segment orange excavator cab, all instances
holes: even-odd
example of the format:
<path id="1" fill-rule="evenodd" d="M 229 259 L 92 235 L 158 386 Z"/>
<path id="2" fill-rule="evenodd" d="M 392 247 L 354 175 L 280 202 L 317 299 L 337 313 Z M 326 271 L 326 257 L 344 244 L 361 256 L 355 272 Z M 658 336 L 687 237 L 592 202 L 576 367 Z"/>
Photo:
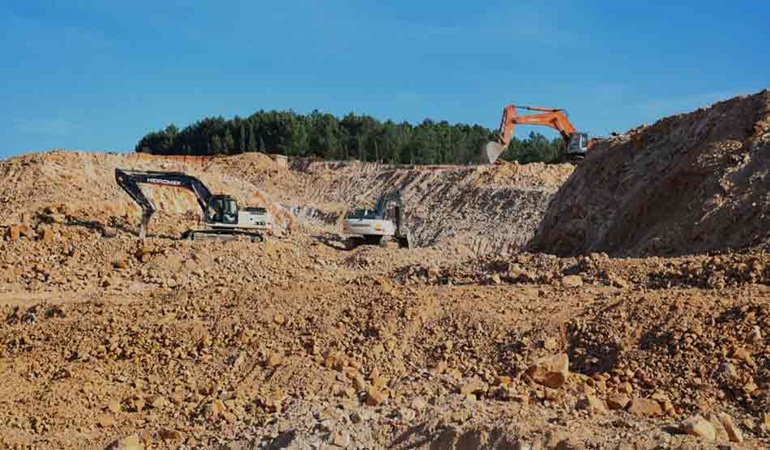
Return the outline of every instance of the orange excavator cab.
<path id="1" fill-rule="evenodd" d="M 515 126 L 519 124 L 547 126 L 558 131 L 561 135 L 565 146 L 563 152 L 566 157 L 571 160 L 582 159 L 586 153 L 593 145 L 594 141 L 589 139 L 587 133 L 577 131 L 567 117 L 566 112 L 561 109 L 544 108 L 524 106 L 509 105 L 504 108 L 497 141 L 488 143 L 483 150 L 482 160 L 491 164 L 495 163 L 499 157 L 507 148 L 512 138 Z M 536 114 L 522 115 L 518 114 L 517 108 L 537 112 Z"/>

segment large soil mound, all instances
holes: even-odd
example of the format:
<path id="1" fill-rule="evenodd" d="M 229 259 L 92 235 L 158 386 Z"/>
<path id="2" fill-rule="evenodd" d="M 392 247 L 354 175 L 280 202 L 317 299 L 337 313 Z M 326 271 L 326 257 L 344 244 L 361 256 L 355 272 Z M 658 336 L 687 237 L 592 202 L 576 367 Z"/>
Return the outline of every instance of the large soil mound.
<path id="1" fill-rule="evenodd" d="M 637 129 L 627 135 L 603 141 L 579 167 L 554 198 L 532 244 L 533 249 L 560 254 L 583 254 L 593 252 L 605 252 L 615 255 L 675 255 L 748 248 L 766 243 L 770 220 L 770 203 L 768 199 L 770 160 L 770 91 L 765 90 L 754 95 L 734 98 L 694 112 L 663 119 L 651 126 Z"/>

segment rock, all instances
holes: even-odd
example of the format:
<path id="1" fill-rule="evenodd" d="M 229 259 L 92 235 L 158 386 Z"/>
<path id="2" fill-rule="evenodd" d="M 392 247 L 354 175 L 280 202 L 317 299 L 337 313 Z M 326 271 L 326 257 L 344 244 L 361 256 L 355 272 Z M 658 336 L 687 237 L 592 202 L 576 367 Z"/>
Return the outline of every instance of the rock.
<path id="1" fill-rule="evenodd" d="M 398 416 L 400 417 L 401 421 L 408 424 L 409 423 L 416 419 L 416 414 L 415 410 L 408 408 L 400 408 L 398 411 Z"/>
<path id="2" fill-rule="evenodd" d="M 462 395 L 476 394 L 477 395 L 486 393 L 488 389 L 488 385 L 480 379 L 476 378 L 467 382 L 461 386 L 460 391 Z"/>
<path id="3" fill-rule="evenodd" d="M 583 279 L 578 275 L 568 275 L 563 277 L 561 281 L 563 286 L 574 288 L 583 286 Z"/>
<path id="4" fill-rule="evenodd" d="M 145 263 L 149 261 L 156 252 L 154 248 L 148 245 L 143 245 L 136 251 L 135 256 L 140 262 Z"/>
<path id="5" fill-rule="evenodd" d="M 113 413 L 117 413 L 121 411 L 121 405 L 120 403 L 116 401 L 112 401 L 107 405 L 107 409 Z"/>
<path id="6" fill-rule="evenodd" d="M 169 404 L 168 400 L 165 397 L 161 396 L 154 396 L 148 399 L 148 401 L 149 405 L 153 408 L 158 409 L 158 408 L 162 408 L 168 404 Z"/>
<path id="7" fill-rule="evenodd" d="M 366 392 L 366 404 L 372 406 L 378 406 L 382 404 L 386 401 L 388 397 L 388 393 L 373 387 L 369 387 Z"/>
<path id="8" fill-rule="evenodd" d="M 64 224 L 67 220 L 67 218 L 65 214 L 54 212 L 49 212 L 45 214 L 44 219 L 45 220 L 50 223 L 57 224 Z"/>
<path id="9" fill-rule="evenodd" d="M 146 402 L 140 397 L 136 396 L 125 401 L 130 411 L 140 412 L 145 408 Z"/>
<path id="10" fill-rule="evenodd" d="M 283 357 L 279 354 L 275 352 L 271 352 L 266 359 L 265 364 L 268 367 L 275 367 L 279 366 L 283 364 Z"/>
<path id="11" fill-rule="evenodd" d="M 107 428 L 111 427 L 115 424 L 115 420 L 110 416 L 108 415 L 104 415 L 99 419 L 98 424 L 103 428 Z"/>
<path id="12" fill-rule="evenodd" d="M 692 416 L 682 422 L 681 427 L 682 432 L 690 435 L 695 436 L 712 441 L 716 440 L 716 430 L 713 424 L 700 415 Z"/>
<path id="13" fill-rule="evenodd" d="M 455 368 L 450 368 L 445 371 L 446 374 L 458 380 L 462 379 L 463 376 L 461 371 L 459 369 Z"/>
<path id="14" fill-rule="evenodd" d="M 361 375 L 357 375 L 352 378 L 353 384 L 354 389 L 358 392 L 363 392 L 367 390 L 368 389 L 368 385 L 367 383 Z"/>
<path id="15" fill-rule="evenodd" d="M 279 390 L 271 393 L 262 399 L 262 402 L 268 412 L 274 413 L 281 412 L 283 408 L 283 401 L 286 396 L 283 391 Z"/>
<path id="16" fill-rule="evenodd" d="M 662 415 L 663 411 L 659 403 L 653 400 L 642 398 L 636 398 L 631 401 L 630 405 L 628 408 L 628 412 L 639 417 L 653 417 Z"/>
<path id="17" fill-rule="evenodd" d="M 167 440 L 182 441 L 184 438 L 183 434 L 177 430 L 173 429 L 165 428 L 161 428 L 158 433 L 158 436 L 163 440 Z"/>
<path id="18" fill-rule="evenodd" d="M 622 382 L 624 383 L 620 383 L 617 387 L 617 390 L 622 393 L 629 394 L 629 395 L 633 393 L 633 386 L 628 382 Z"/>
<path id="19" fill-rule="evenodd" d="M 371 383 L 371 385 L 377 388 L 382 388 L 386 386 L 389 380 L 389 379 L 384 377 L 378 376 L 372 378 L 370 378 Z"/>
<path id="20" fill-rule="evenodd" d="M 335 431 L 332 435 L 330 440 L 333 445 L 344 448 L 348 448 L 350 444 L 350 436 L 349 432 L 343 430 L 341 431 Z"/>
<path id="21" fill-rule="evenodd" d="M 215 419 L 224 414 L 228 410 L 224 404 L 221 400 L 217 399 L 207 405 L 205 409 L 207 417 L 210 419 Z"/>
<path id="22" fill-rule="evenodd" d="M 419 412 L 424 410 L 427 406 L 426 402 L 423 398 L 419 397 L 415 397 L 412 401 L 410 407 L 415 410 Z"/>
<path id="23" fill-rule="evenodd" d="M 742 432 L 735 422 L 733 418 L 729 415 L 725 413 L 721 413 L 717 415 L 718 419 L 724 427 L 726 431 L 731 442 L 740 443 L 744 441 L 744 438 Z"/>
<path id="24" fill-rule="evenodd" d="M 28 239 L 33 239 L 35 238 L 35 234 L 33 230 L 29 225 L 24 224 L 19 226 L 18 225 L 18 230 L 21 237 L 24 237 Z"/>
<path id="25" fill-rule="evenodd" d="M 628 396 L 622 393 L 614 393 L 609 395 L 606 401 L 607 405 L 610 410 L 621 410 L 626 408 L 632 400 Z"/>
<path id="26" fill-rule="evenodd" d="M 586 394 L 586 397 L 579 402 L 578 403 L 578 407 L 581 409 L 586 409 L 591 413 L 597 415 L 602 415 L 607 413 L 607 408 L 604 401 L 600 399 L 594 395 L 590 394 Z"/>
<path id="27" fill-rule="evenodd" d="M 544 349 L 549 351 L 553 351 L 557 350 L 559 346 L 557 340 L 551 337 L 545 339 L 543 343 L 543 347 Z"/>
<path id="28" fill-rule="evenodd" d="M 555 389 L 561 387 L 565 382 L 569 373 L 569 360 L 566 354 L 562 353 L 557 355 L 543 358 L 539 360 L 529 367 L 525 373 L 534 381 L 539 384 Z"/>
<path id="29" fill-rule="evenodd" d="M 756 363 L 751 355 L 747 349 L 743 347 L 740 347 L 735 349 L 732 356 L 734 358 L 746 362 L 749 366 L 754 367 L 756 366 Z"/>
<path id="30" fill-rule="evenodd" d="M 513 380 L 512 381 L 512 377 L 508 376 L 496 376 L 493 382 L 494 387 L 495 386 L 507 386 L 511 384 Z"/>
<path id="31" fill-rule="evenodd" d="M 624 289 L 628 288 L 630 286 L 629 282 L 628 282 L 624 279 L 615 275 L 611 275 L 608 277 L 611 285 L 619 288 Z"/>
<path id="32" fill-rule="evenodd" d="M 278 325 L 282 325 L 284 324 L 286 320 L 284 316 L 280 313 L 276 313 L 273 318 L 274 323 Z"/>
<path id="33" fill-rule="evenodd" d="M 719 373 L 726 378 L 729 379 L 736 378 L 737 374 L 735 367 L 732 363 L 726 361 L 720 366 L 720 370 Z"/>
<path id="34" fill-rule="evenodd" d="M 38 235 L 38 239 L 45 243 L 52 243 L 55 237 L 55 234 L 53 230 L 49 228 L 41 228 L 39 231 Z"/>
<path id="35" fill-rule="evenodd" d="M 144 444 L 140 438 L 137 434 L 133 434 L 114 441 L 105 448 L 105 450 L 144 450 Z"/>
<path id="36" fill-rule="evenodd" d="M 6 234 L 7 240 L 12 242 L 20 239 L 21 235 L 20 231 L 18 226 L 12 226 L 10 227 L 9 227 Z"/>
<path id="37" fill-rule="evenodd" d="M 762 341 L 762 333 L 760 327 L 757 325 L 755 325 L 752 330 L 748 335 L 746 340 L 750 343 L 755 344 L 761 343 Z"/>

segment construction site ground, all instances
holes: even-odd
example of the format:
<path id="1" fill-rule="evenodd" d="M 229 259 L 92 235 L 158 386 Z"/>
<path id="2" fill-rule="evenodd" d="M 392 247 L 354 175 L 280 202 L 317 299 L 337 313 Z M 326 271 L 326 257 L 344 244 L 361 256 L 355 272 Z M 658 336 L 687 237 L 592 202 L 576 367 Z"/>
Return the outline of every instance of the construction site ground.
<path id="1" fill-rule="evenodd" d="M 579 166 L 542 164 L 452 167 L 392 167 L 370 163 L 274 159 L 262 154 L 200 159 L 56 151 L 0 160 L 0 448 L 185 448 L 528 449 L 769 448 L 770 442 L 770 260 L 765 253 L 765 183 L 770 137 L 770 95 L 767 91 L 687 115 L 674 117 L 609 140 Z M 236 195 L 240 204 L 266 205 L 278 219 L 281 231 L 265 243 L 180 240 L 181 232 L 198 225 L 196 201 L 188 193 L 162 188 L 147 189 L 162 210 L 152 219 L 148 240 L 138 240 L 139 210 L 112 180 L 115 167 L 183 171 L 197 176 L 216 191 Z M 400 187 L 418 247 L 410 251 L 367 246 L 346 250 L 341 233 L 341 217 L 354 205 L 372 205 L 380 192 Z M 673 168 L 692 175 L 686 186 L 698 186 L 675 218 L 675 199 L 659 212 L 661 174 Z M 668 219 L 669 227 L 644 234 L 634 219 L 642 210 Z M 660 135 L 676 141 L 679 149 L 656 163 L 651 155 L 668 148 Z M 736 118 L 734 128 L 707 125 L 726 114 Z M 608 164 L 625 170 L 621 181 L 600 170 Z M 719 245 L 726 229 L 730 248 Z M 601 208 L 604 196 L 615 203 Z"/>

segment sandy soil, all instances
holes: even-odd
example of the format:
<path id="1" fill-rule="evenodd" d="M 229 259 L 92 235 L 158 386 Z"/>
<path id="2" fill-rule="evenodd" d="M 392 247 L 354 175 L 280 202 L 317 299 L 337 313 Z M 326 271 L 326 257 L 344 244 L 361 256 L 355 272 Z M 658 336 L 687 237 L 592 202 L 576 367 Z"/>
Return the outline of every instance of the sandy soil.
<path id="1" fill-rule="evenodd" d="M 0 161 L 0 409 L 0 448 L 355 448 L 506 449 L 767 448 L 770 444 L 770 264 L 759 239 L 739 240 L 734 226 L 725 238 L 740 252 L 702 253 L 710 247 L 648 228 L 675 256 L 648 256 L 650 240 L 604 240 L 591 233 L 600 213 L 580 222 L 565 204 L 574 205 L 573 188 L 596 194 L 605 178 L 586 179 L 611 154 L 633 144 L 634 134 L 615 138 L 617 149 L 592 156 L 573 173 L 572 166 L 390 167 L 370 164 L 293 161 L 286 166 L 263 155 L 191 160 L 57 151 Z M 153 200 L 164 209 L 150 223 L 151 237 L 142 243 L 135 234 L 139 213 L 111 178 L 115 167 L 181 170 L 197 175 L 216 190 L 236 195 L 241 203 L 268 204 L 280 217 L 286 233 L 265 243 L 181 241 L 178 234 L 195 223 L 196 205 L 188 194 L 171 190 L 152 191 Z M 402 189 L 420 246 L 412 251 L 366 247 L 343 250 L 339 217 L 354 205 L 374 202 L 376 194 L 391 188 Z M 572 257 L 521 250 L 532 239 Z M 638 259 L 615 258 L 593 251 L 603 248 L 612 253 L 639 254 Z M 683 227 L 696 215 L 684 208 L 675 222 Z M 704 122 L 674 117 L 671 129 Z M 553 224 L 556 212 L 566 215 L 564 229 Z M 641 142 L 653 154 L 669 146 Z M 586 210 L 599 203 L 592 193 L 585 198 Z M 566 238 L 544 239 L 544 229 Z M 708 204 L 706 192 L 690 196 Z M 747 231 L 763 222 L 745 221 Z M 661 136 L 663 124 L 649 127 Z M 628 191 L 613 187 L 623 199 Z M 752 190 L 746 198 L 760 202 Z"/>

